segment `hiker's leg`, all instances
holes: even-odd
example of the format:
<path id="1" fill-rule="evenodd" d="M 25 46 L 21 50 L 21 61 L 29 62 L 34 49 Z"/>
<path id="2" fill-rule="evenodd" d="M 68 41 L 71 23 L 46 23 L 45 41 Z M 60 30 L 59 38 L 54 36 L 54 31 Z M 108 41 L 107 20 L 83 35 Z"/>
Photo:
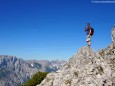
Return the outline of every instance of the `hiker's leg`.
<path id="1" fill-rule="evenodd" d="M 92 36 L 88 37 L 88 45 L 90 48 L 91 44 L 91 37 Z"/>
<path id="2" fill-rule="evenodd" d="M 90 48 L 91 43 L 89 40 L 88 45 Z"/>
<path id="3" fill-rule="evenodd" d="M 89 48 L 91 44 L 89 40 L 88 43 L 87 41 Z"/>
<path id="4" fill-rule="evenodd" d="M 90 39 L 91 41 L 90 36 L 89 38 L 88 35 L 86 40 L 89 47 L 90 47 L 91 44 Z"/>
<path id="5" fill-rule="evenodd" d="M 87 45 L 89 46 L 89 41 L 87 41 Z"/>

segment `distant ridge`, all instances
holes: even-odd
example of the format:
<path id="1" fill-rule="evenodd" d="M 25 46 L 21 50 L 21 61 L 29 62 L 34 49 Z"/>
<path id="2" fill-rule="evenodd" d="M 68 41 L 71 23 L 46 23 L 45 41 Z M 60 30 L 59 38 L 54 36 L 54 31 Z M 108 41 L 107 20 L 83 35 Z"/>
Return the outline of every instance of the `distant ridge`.
<path id="1" fill-rule="evenodd" d="M 0 86 L 20 86 L 21 83 L 24 83 L 34 75 L 32 74 L 34 74 L 39 71 L 46 72 L 52 72 L 57 70 L 62 66 L 65 61 L 59 61 L 54 63 L 54 61 L 51 61 L 43 60 L 41 64 L 41 59 L 40 61 L 38 60 L 24 60 L 16 57 L 16 56 L 0 55 Z"/>

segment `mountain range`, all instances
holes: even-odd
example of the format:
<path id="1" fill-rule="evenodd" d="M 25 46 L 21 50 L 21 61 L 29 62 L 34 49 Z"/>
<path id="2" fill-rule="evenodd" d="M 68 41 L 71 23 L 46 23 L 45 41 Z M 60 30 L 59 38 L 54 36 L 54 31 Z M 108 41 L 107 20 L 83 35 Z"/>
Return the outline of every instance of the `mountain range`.
<path id="1" fill-rule="evenodd" d="M 46 61 L 48 60 L 24 60 L 20 58 L 14 57 L 16 56 L 0 55 L 0 86 L 20 86 L 20 84 L 24 83 L 32 77 L 35 73 L 39 71 L 46 72 L 54 72 L 58 70 L 63 64 L 64 63 L 66 62 L 62 60 Z"/>

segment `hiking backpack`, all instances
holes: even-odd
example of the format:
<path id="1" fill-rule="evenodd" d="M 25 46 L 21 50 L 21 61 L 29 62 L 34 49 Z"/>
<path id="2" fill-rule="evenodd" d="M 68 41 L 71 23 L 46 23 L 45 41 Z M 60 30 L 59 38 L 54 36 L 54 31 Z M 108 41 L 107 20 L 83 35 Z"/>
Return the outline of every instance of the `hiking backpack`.
<path id="1" fill-rule="evenodd" d="M 95 29 L 91 28 L 91 32 L 90 35 L 92 36 L 94 34 L 94 30 Z"/>

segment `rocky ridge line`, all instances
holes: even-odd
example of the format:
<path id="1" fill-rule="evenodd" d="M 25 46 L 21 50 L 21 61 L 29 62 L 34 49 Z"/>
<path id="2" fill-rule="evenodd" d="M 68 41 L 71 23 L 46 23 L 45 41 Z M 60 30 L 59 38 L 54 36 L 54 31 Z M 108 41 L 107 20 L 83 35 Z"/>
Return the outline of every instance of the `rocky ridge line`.
<path id="1" fill-rule="evenodd" d="M 115 86 L 115 28 L 113 28 L 112 33 L 112 44 L 108 46 L 108 47 L 104 49 L 99 51 L 100 52 L 95 52 L 91 49 L 88 47 L 83 47 L 71 58 L 67 61 L 59 71 L 52 73 L 48 74 L 46 78 L 41 82 L 42 83 L 36 86 Z"/>

